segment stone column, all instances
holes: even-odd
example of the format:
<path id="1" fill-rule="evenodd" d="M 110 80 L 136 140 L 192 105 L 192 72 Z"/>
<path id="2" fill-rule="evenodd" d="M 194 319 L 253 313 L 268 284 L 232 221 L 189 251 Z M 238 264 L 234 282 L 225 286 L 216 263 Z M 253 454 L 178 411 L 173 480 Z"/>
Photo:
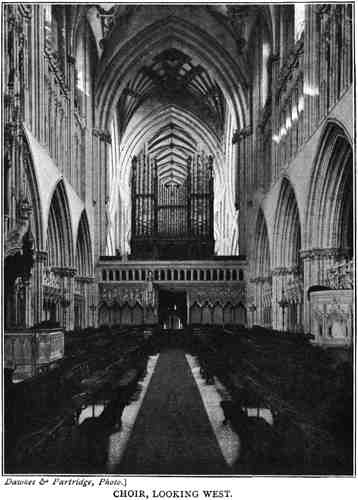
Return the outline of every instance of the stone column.
<path id="1" fill-rule="evenodd" d="M 258 283 L 259 290 L 258 291 L 258 319 L 257 317 L 258 322 L 261 326 L 265 326 L 265 321 L 264 312 L 265 308 L 264 291 L 264 286 L 266 281 L 266 277 L 260 277 L 260 279 Z"/>
<path id="2" fill-rule="evenodd" d="M 111 143 L 111 137 L 108 131 L 93 129 L 93 143 L 94 159 L 93 164 L 96 168 L 98 173 L 94 176 L 93 191 L 93 203 L 95 207 L 96 214 L 95 219 L 95 231 L 96 235 L 94 240 L 96 243 L 94 250 L 95 260 L 100 255 L 105 255 L 108 222 L 108 204 L 109 200 L 108 171 L 109 148 Z"/>
<path id="3" fill-rule="evenodd" d="M 260 278 L 256 277 L 256 278 L 252 279 L 252 305 L 251 303 L 252 311 L 250 314 L 250 321 L 254 324 L 261 325 L 262 306 L 261 295 L 261 287 Z M 252 308 L 255 307 L 255 309 Z"/>
<path id="4" fill-rule="evenodd" d="M 283 267 L 278 267 L 272 270 L 272 328 L 278 330 L 282 330 L 286 329 L 287 325 L 287 317 L 288 311 L 287 306 L 283 313 L 283 308 L 279 304 L 283 297 L 285 299 L 286 288 L 288 277 L 291 273 L 290 269 Z"/>
<path id="5" fill-rule="evenodd" d="M 93 285 L 94 281 L 94 277 L 87 277 L 86 280 L 84 290 L 84 316 L 85 314 L 83 327 L 86 328 L 92 325 L 92 312 L 90 309 L 91 301 L 90 303 L 91 293 L 91 289 Z"/>
<path id="6" fill-rule="evenodd" d="M 98 285 L 95 281 L 95 278 L 91 278 L 91 283 L 88 284 L 88 296 L 87 300 L 88 310 L 88 316 L 89 314 L 87 325 L 93 327 L 98 327 L 99 306 L 99 289 Z"/>
<path id="7" fill-rule="evenodd" d="M 90 300 L 91 298 L 91 286 L 94 281 L 94 277 L 84 276 L 79 276 L 74 279 L 79 282 L 79 287 L 81 291 L 81 295 L 83 300 L 81 314 L 81 328 L 86 328 L 92 326 L 93 320 L 93 313 L 90 307 L 92 304 Z"/>
<path id="8" fill-rule="evenodd" d="M 42 322 L 45 318 L 45 314 L 43 306 L 44 302 L 43 285 L 43 274 L 45 265 L 47 258 L 47 252 L 41 251 L 37 251 L 35 255 L 35 261 L 32 273 L 32 280 L 33 284 L 32 289 L 32 312 L 33 324 Z"/>
<path id="9" fill-rule="evenodd" d="M 61 277 L 62 284 L 62 288 L 60 302 L 60 317 L 64 330 L 72 330 L 74 327 L 74 296 L 75 288 L 74 277 L 76 273 L 76 269 L 68 267 L 64 267 L 58 268 L 58 267 L 53 269 L 56 274 Z"/>
<path id="10" fill-rule="evenodd" d="M 252 148 L 250 147 L 252 138 L 252 130 L 248 127 L 240 130 L 235 131 L 231 143 L 237 146 L 236 156 L 237 160 L 236 181 L 236 207 L 239 212 L 239 246 L 241 254 L 245 254 L 247 249 L 246 247 L 247 239 L 247 230 L 246 226 L 247 222 L 247 191 L 249 182 L 248 181 L 250 174 L 252 156 L 251 154 Z"/>
<path id="11" fill-rule="evenodd" d="M 24 296 L 26 308 L 25 311 L 25 319 L 24 317 L 26 327 L 30 327 L 33 323 L 33 319 L 32 300 L 32 289 L 31 280 L 27 280 L 29 281 L 24 282 Z"/>

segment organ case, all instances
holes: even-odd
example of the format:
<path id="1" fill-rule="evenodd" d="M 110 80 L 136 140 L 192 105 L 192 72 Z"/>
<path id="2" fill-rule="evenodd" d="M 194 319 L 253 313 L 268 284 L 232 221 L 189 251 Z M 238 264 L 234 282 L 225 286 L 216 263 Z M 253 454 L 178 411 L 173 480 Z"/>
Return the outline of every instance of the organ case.
<path id="1" fill-rule="evenodd" d="M 157 161 L 148 154 L 142 153 L 132 160 L 131 194 L 132 200 L 132 219 L 131 258 L 192 259 L 212 258 L 214 249 L 213 224 L 213 157 L 204 153 L 188 157 L 184 179 L 179 180 L 173 177 L 164 177 L 159 175 Z"/>

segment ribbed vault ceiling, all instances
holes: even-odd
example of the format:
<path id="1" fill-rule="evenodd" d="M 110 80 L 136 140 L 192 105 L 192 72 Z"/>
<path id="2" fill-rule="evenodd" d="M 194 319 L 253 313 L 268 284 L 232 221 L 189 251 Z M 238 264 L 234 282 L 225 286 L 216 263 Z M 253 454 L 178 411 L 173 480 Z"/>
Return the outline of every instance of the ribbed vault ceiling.
<path id="1" fill-rule="evenodd" d="M 95 94 L 97 110 L 96 120 L 99 130 L 110 130 L 115 140 L 112 145 L 111 216 L 113 220 L 120 212 L 122 231 L 120 246 L 127 252 L 129 248 L 128 229 L 130 225 L 130 182 L 133 157 L 144 151 L 157 161 L 160 182 L 181 184 L 186 177 L 188 157 L 203 152 L 214 157 L 214 226 L 218 252 L 226 252 L 236 248 L 237 224 L 235 208 L 236 150 L 232 145 L 234 131 L 250 126 L 252 63 L 250 38 L 260 16 L 269 27 L 271 14 L 268 8 L 243 4 L 217 5 L 173 4 L 103 4 L 95 6 L 96 16 L 91 8 L 90 20 L 94 35 L 102 32 L 102 39 L 97 40 L 100 57 L 96 71 Z"/>
<path id="2" fill-rule="evenodd" d="M 189 56 L 176 49 L 168 49 L 155 56 L 150 65 L 143 66 L 132 80 L 128 83 L 121 96 L 118 106 L 118 112 L 121 117 L 120 129 L 124 130 L 136 111 L 149 99 L 154 97 L 164 103 L 178 104 L 187 107 L 215 131 L 218 136 L 222 135 L 225 117 L 225 99 L 218 85 L 200 64 L 194 64 Z"/>
<path id="3" fill-rule="evenodd" d="M 172 180 L 177 183 L 181 183 L 187 174 L 187 158 L 198 152 L 204 151 L 215 158 L 214 167 L 216 181 L 219 186 L 222 181 L 222 173 L 218 166 L 222 165 L 223 159 L 220 142 L 214 133 L 193 114 L 186 110 L 172 105 L 167 105 L 150 111 L 140 116 L 139 120 L 135 122 L 131 121 L 123 137 L 123 146 L 121 150 L 120 171 L 119 175 L 121 187 L 125 187 L 129 183 L 132 160 L 133 156 L 140 155 L 145 147 L 151 158 L 156 158 L 158 163 L 158 173 L 163 183 Z"/>
<path id="4" fill-rule="evenodd" d="M 156 158 L 158 169 L 158 178 L 161 183 L 174 182 L 180 184 L 185 180 L 187 173 L 187 160 L 189 156 L 193 156 L 197 149 L 197 143 L 189 133 L 181 127 L 172 123 L 160 129 L 152 138 L 148 145 L 148 151 L 152 157 Z"/>

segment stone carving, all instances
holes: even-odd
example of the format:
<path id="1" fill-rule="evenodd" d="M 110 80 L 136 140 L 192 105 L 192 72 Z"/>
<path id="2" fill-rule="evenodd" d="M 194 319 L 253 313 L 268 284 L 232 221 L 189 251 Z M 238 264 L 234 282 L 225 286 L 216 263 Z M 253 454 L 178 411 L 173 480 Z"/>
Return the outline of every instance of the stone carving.
<path id="1" fill-rule="evenodd" d="M 208 303 L 212 305 L 218 302 L 224 305 L 229 302 L 234 305 L 241 303 L 245 303 L 246 290 L 244 285 L 237 287 L 224 286 L 206 287 L 198 287 L 194 289 L 190 290 L 189 294 L 190 298 L 190 303 L 194 305 L 195 301 L 198 305 L 203 305 L 204 303 Z"/>
<path id="2" fill-rule="evenodd" d="M 127 24 L 130 17 L 134 10 L 133 6 L 127 5 L 116 5 L 109 8 L 103 8 L 103 4 L 97 6 L 98 16 L 101 20 L 102 26 L 103 38 L 101 41 L 101 45 L 105 45 L 105 40 L 109 37 L 115 25 L 119 30 L 121 24 Z"/>
<path id="3" fill-rule="evenodd" d="M 44 271 L 43 275 L 43 279 L 42 281 L 44 286 L 46 286 L 50 288 L 53 288 L 60 289 L 61 285 L 61 281 L 58 275 L 55 274 L 50 268 L 46 268 Z"/>
<path id="4" fill-rule="evenodd" d="M 93 128 L 92 132 L 94 136 L 99 137 L 99 139 L 105 142 L 110 143 L 111 143 L 111 136 L 109 132 L 105 130 L 101 130 L 96 128 Z"/>
<path id="5" fill-rule="evenodd" d="M 271 301 L 272 295 L 272 286 L 271 282 L 267 280 L 263 284 L 263 293 L 265 297 L 270 298 Z"/>
<path id="6" fill-rule="evenodd" d="M 327 286 L 334 289 L 353 289 L 353 261 L 347 261 L 349 262 L 344 262 L 337 265 L 333 267 L 328 271 L 327 276 Z"/>
<path id="7" fill-rule="evenodd" d="M 245 30 L 247 23 L 249 17 L 254 15 L 255 9 L 251 6 L 240 6 L 230 5 L 227 7 L 227 11 L 229 23 L 232 29 L 232 32 L 236 42 L 238 51 L 241 54 L 246 46 L 248 41 L 245 38 Z"/>
<path id="8" fill-rule="evenodd" d="M 248 127 L 243 128 L 240 130 L 235 130 L 232 140 L 232 144 L 236 144 L 240 142 L 240 140 L 251 135 L 252 134 L 252 130 L 251 126 L 246 126 Z"/>
<path id="9" fill-rule="evenodd" d="M 76 268 L 66 267 L 56 267 L 54 266 L 50 269 L 52 269 L 52 271 L 62 277 L 68 277 L 70 278 L 75 276 L 77 272 L 77 270 Z"/>
<path id="10" fill-rule="evenodd" d="M 5 243 L 5 258 L 11 256 L 15 255 L 17 253 L 22 253 L 23 249 L 23 239 L 29 228 L 30 214 L 32 210 L 30 203 L 25 199 L 20 201 L 18 209 L 18 218 L 17 223 L 14 229 L 10 231 L 7 235 Z"/>
<path id="11" fill-rule="evenodd" d="M 310 259 L 331 258 L 338 258 L 339 256 L 343 256 L 346 254 L 347 250 L 342 249 L 338 248 L 313 248 L 315 249 L 306 250 L 302 250 L 300 254 L 302 259 Z"/>
<path id="12" fill-rule="evenodd" d="M 353 299 L 351 290 L 325 290 L 313 292 L 311 295 L 312 332 L 315 336 L 315 341 L 324 344 L 350 344 L 352 332 L 352 309 Z"/>
<path id="13" fill-rule="evenodd" d="M 66 82 L 65 76 L 64 72 L 62 68 L 61 58 L 60 54 L 53 51 L 48 47 L 44 49 L 44 55 L 48 62 L 51 69 L 55 76 L 55 82 L 60 86 L 61 90 L 66 98 L 69 99 L 70 97 L 70 90 Z M 51 88 L 50 92 L 53 90 Z"/>
<path id="14" fill-rule="evenodd" d="M 145 284 L 142 286 L 128 287 L 121 286 L 101 285 L 100 290 L 101 302 L 109 307 L 112 307 L 116 305 L 120 306 L 127 304 L 132 308 L 137 303 L 143 307 L 155 307 L 156 305 L 157 299 L 155 291 L 151 284 Z"/>
<path id="15" fill-rule="evenodd" d="M 289 280 L 286 285 L 285 291 L 287 299 L 291 302 L 296 302 L 294 303 L 302 302 L 303 298 L 303 280 L 299 277 L 294 277 L 290 279 Z"/>

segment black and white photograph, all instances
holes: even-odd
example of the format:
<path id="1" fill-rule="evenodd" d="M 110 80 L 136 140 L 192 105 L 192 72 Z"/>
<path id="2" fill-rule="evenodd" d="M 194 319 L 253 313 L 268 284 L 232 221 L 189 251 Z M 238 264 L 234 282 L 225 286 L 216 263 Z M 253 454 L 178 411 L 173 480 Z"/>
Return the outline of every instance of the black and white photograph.
<path id="1" fill-rule="evenodd" d="M 17 485 L 74 486 L 103 487 L 102 498 L 241 498 L 224 487 L 228 480 L 250 477 L 355 478 L 355 138 L 355 3 L 188 2 L 88 3 L 1 2 L 2 135 L 2 441 L 2 490 Z M 140 489 L 132 479 L 139 478 L 183 477 L 182 489 Z M 188 489 L 190 477 L 202 479 L 200 489 Z M 210 491 L 210 478 L 219 478 L 223 489 Z"/>

